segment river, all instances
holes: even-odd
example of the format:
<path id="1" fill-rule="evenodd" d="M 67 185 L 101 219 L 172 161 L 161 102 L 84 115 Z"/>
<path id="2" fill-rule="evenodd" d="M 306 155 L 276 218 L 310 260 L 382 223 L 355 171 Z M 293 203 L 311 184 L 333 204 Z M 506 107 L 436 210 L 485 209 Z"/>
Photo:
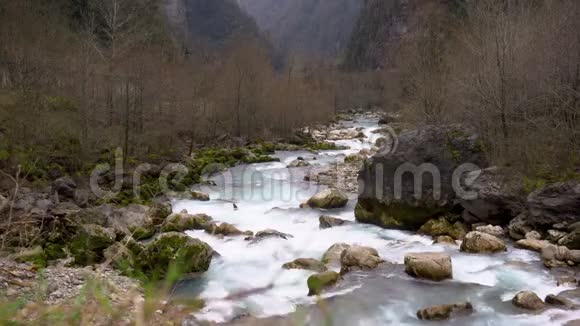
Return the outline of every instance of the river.
<path id="1" fill-rule="evenodd" d="M 339 140 L 337 144 L 349 146 L 350 150 L 322 151 L 314 154 L 306 151 L 276 152 L 279 162 L 237 166 L 213 178 L 217 186 L 203 188 L 210 194 L 211 202 L 178 201 L 173 204 L 175 213 L 187 208 L 189 213 L 206 213 L 217 221 L 230 223 L 242 230 L 260 231 L 266 229 L 273 229 L 293 235 L 290 239 L 272 238 L 253 244 L 241 237 L 220 238 L 200 231 L 188 231 L 189 235 L 206 242 L 219 253 L 204 276 L 181 286 L 178 292 L 199 296 L 207 302 L 205 308 L 196 315 L 197 319 L 225 322 L 239 316 L 248 315 L 260 318 L 281 315 L 301 321 L 295 324 L 319 325 L 331 320 L 333 325 L 382 325 L 389 324 L 412 325 L 425 323 L 416 318 L 416 310 L 432 305 L 470 301 L 476 310 L 473 314 L 448 321 L 445 325 L 559 325 L 570 319 L 580 318 L 580 313 L 552 309 L 540 314 L 528 314 L 513 306 L 510 301 L 517 292 L 524 290 L 534 291 L 542 298 L 549 294 L 557 294 L 570 288 L 557 286 L 555 277 L 543 266 L 537 253 L 509 247 L 508 252 L 494 255 L 462 254 L 457 246 L 433 244 L 431 238 L 408 232 L 384 229 L 370 225 L 354 224 L 320 230 L 318 217 L 323 214 L 353 221 L 357 194 L 349 194 L 350 200 L 345 208 L 321 212 L 314 209 L 299 209 L 299 205 L 324 187 L 304 180 L 304 176 L 310 171 L 320 170 L 344 159 L 345 155 L 370 147 L 378 136 L 371 132 L 379 127 L 377 117 L 359 115 L 352 121 L 341 122 L 348 127 L 362 127 L 367 138 L 361 140 Z M 348 273 L 338 285 L 323 294 L 324 310 L 315 297 L 308 297 L 307 279 L 313 272 L 301 270 L 284 270 L 281 265 L 300 257 L 320 259 L 324 252 L 335 243 L 358 244 L 375 248 L 388 263 L 373 271 Z M 404 273 L 403 258 L 406 252 L 445 252 L 451 255 L 453 263 L 453 279 L 439 283 L 413 279 Z M 312 163 L 311 167 L 287 169 L 287 164 L 300 156 Z M 231 201 L 237 202 L 238 210 L 234 209 Z"/>

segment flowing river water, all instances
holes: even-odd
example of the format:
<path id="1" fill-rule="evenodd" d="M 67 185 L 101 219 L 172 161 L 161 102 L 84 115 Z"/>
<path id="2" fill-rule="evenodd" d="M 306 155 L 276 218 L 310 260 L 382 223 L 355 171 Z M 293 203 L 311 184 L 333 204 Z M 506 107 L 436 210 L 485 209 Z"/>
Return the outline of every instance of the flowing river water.
<path id="1" fill-rule="evenodd" d="M 201 320 L 226 322 L 240 316 L 268 317 L 282 315 L 287 319 L 297 320 L 295 324 L 321 325 L 331 321 L 333 325 L 379 325 L 392 324 L 411 325 L 424 323 L 416 318 L 416 311 L 427 306 L 470 301 L 476 309 L 472 315 L 452 319 L 444 324 L 462 325 L 560 325 L 569 320 L 580 318 L 580 313 L 553 309 L 540 313 L 527 313 L 513 306 L 509 300 L 520 290 L 532 290 L 542 298 L 549 294 L 557 294 L 570 288 L 557 285 L 556 279 L 542 265 L 538 253 L 510 247 L 507 253 L 488 255 L 468 254 L 459 252 L 458 246 L 432 244 L 432 238 L 404 231 L 390 230 L 358 223 L 320 230 L 318 217 L 323 214 L 353 221 L 357 194 L 350 194 L 349 204 L 345 208 L 326 211 L 298 208 L 300 204 L 325 187 L 304 181 L 304 176 L 310 171 L 320 170 L 344 159 L 345 155 L 355 153 L 364 148 L 370 148 L 378 136 L 371 131 L 379 128 L 377 118 L 359 114 L 354 121 L 342 122 L 346 127 L 362 127 L 367 138 L 360 140 L 339 140 L 338 144 L 348 146 L 352 149 L 313 153 L 302 151 L 276 152 L 280 162 L 255 164 L 235 167 L 214 178 L 216 185 L 202 190 L 209 192 L 212 200 L 205 202 L 184 200 L 173 203 L 175 213 L 185 209 L 190 213 L 207 213 L 216 221 L 231 223 L 241 230 L 260 231 L 266 229 L 274 229 L 294 236 L 288 239 L 270 238 L 254 244 L 244 240 L 244 236 L 220 238 L 200 231 L 188 231 L 189 235 L 206 242 L 220 254 L 212 260 L 210 269 L 202 277 L 183 284 L 178 290 L 179 294 L 196 295 L 206 300 L 206 307 L 195 316 Z M 386 263 L 374 271 L 350 272 L 339 284 L 322 295 L 323 303 L 317 301 L 321 298 L 307 296 L 306 280 L 313 272 L 302 270 L 285 270 L 280 266 L 297 258 L 321 258 L 324 252 L 335 243 L 357 244 L 376 248 Z M 453 279 L 438 283 L 413 279 L 404 273 L 403 258 L 407 252 L 445 252 L 451 255 L 453 264 Z M 287 165 L 298 157 L 302 157 L 312 163 L 310 167 L 287 169 Z M 233 208 L 232 201 L 236 202 L 237 210 Z"/>

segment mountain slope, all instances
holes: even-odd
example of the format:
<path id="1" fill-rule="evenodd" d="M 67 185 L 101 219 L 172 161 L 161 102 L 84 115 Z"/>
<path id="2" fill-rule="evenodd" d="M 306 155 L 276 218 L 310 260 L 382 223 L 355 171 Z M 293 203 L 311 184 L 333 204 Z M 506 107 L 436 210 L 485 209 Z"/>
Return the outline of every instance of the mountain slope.
<path id="1" fill-rule="evenodd" d="M 364 0 L 238 0 L 241 7 L 254 18 L 262 31 L 269 36 L 272 43 L 283 54 L 295 53 L 321 57 L 338 57 L 342 52 L 346 45 L 355 22 L 362 6 Z"/>

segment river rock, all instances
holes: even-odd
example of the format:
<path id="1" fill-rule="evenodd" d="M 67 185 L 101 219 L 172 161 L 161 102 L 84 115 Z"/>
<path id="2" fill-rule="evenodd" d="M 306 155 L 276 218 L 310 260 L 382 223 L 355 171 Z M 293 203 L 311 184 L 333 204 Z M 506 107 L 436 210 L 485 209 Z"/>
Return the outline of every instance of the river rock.
<path id="1" fill-rule="evenodd" d="M 501 237 L 505 236 L 505 232 L 503 228 L 500 226 L 494 226 L 490 224 L 491 225 L 480 226 L 476 227 L 475 230 L 476 231 L 484 233 L 489 234 L 496 237 Z"/>
<path id="2" fill-rule="evenodd" d="M 349 224 L 353 223 L 352 222 L 337 218 L 330 216 L 323 215 L 319 217 L 319 228 L 321 229 L 325 229 L 343 225 Z"/>
<path id="3" fill-rule="evenodd" d="M 302 159 L 302 160 L 297 159 L 297 160 L 292 161 L 287 167 L 288 168 L 292 168 L 305 167 L 310 166 L 310 163 Z"/>
<path id="4" fill-rule="evenodd" d="M 452 278 L 452 263 L 451 258 L 448 254 L 440 253 L 407 253 L 404 258 L 404 262 L 406 267 L 406 271 L 409 275 L 420 278 L 436 281 L 440 281 Z"/>
<path id="5" fill-rule="evenodd" d="M 543 237 L 541 235 L 538 231 L 532 230 L 534 231 L 527 232 L 525 235 L 525 239 L 538 240 L 539 240 Z"/>
<path id="6" fill-rule="evenodd" d="M 433 236 L 448 235 L 450 231 L 453 227 L 451 223 L 443 216 L 436 219 L 431 219 L 421 226 L 418 231 L 419 233 Z"/>
<path id="7" fill-rule="evenodd" d="M 547 295 L 545 299 L 545 303 L 554 306 L 560 307 L 566 309 L 571 309 L 576 307 L 576 305 L 571 300 L 560 295 Z"/>
<path id="8" fill-rule="evenodd" d="M 325 264 L 334 265 L 340 265 L 342 253 L 347 249 L 351 246 L 350 245 L 343 243 L 338 243 L 333 245 L 327 249 L 322 258 L 322 262 Z"/>
<path id="9" fill-rule="evenodd" d="M 485 233 L 474 231 L 467 234 L 460 247 L 461 251 L 472 253 L 493 253 L 507 250 L 505 243 L 500 239 L 494 236 Z"/>
<path id="10" fill-rule="evenodd" d="M 525 238 L 525 234 L 531 231 L 533 231 L 533 227 L 528 223 L 526 214 L 522 213 L 510 221 L 508 228 L 509 235 L 512 239 L 516 240 L 520 240 Z"/>
<path id="11" fill-rule="evenodd" d="M 281 232 L 276 230 L 271 229 L 267 229 L 258 232 L 253 236 L 248 237 L 244 240 L 251 241 L 251 243 L 256 243 L 266 239 L 273 238 L 278 238 L 286 240 L 293 237 L 293 235 Z"/>
<path id="12" fill-rule="evenodd" d="M 466 302 L 465 303 L 451 304 L 433 306 L 426 308 L 417 311 L 417 317 L 422 320 L 447 320 L 453 316 L 460 315 L 464 315 L 471 314 L 473 311 L 472 303 Z"/>
<path id="13" fill-rule="evenodd" d="M 342 192 L 335 188 L 328 188 L 318 193 L 309 199 L 307 203 L 309 207 L 316 208 L 321 208 L 325 209 L 340 208 L 345 206 L 348 202 L 348 198 Z"/>
<path id="14" fill-rule="evenodd" d="M 571 250 L 563 246 L 548 245 L 543 247 L 541 251 L 541 257 L 543 262 L 546 267 L 551 268 L 555 267 L 568 266 L 570 263 L 575 264 L 580 264 L 580 250 Z"/>
<path id="15" fill-rule="evenodd" d="M 61 202 L 54 207 L 50 209 L 50 213 L 54 216 L 58 217 L 62 217 L 79 212 L 82 209 L 75 204 L 71 202 Z"/>
<path id="16" fill-rule="evenodd" d="M 512 299 L 512 303 L 516 306 L 528 310 L 540 310 L 544 308 L 544 303 L 534 292 L 528 291 L 521 291 Z"/>
<path id="17" fill-rule="evenodd" d="M 551 245 L 549 241 L 544 240 L 530 239 L 521 239 L 523 240 L 519 240 L 515 243 L 515 247 L 517 248 L 530 250 L 538 252 L 541 252 L 543 248 L 549 245 Z"/>
<path id="18" fill-rule="evenodd" d="M 580 227 L 578 227 L 558 241 L 558 244 L 566 247 L 570 249 L 579 250 L 580 248 Z"/>
<path id="19" fill-rule="evenodd" d="M 346 273 L 354 269 L 363 269 L 367 270 L 376 268 L 380 263 L 384 262 L 380 257 L 378 253 L 374 248 L 359 246 L 350 246 L 343 251 L 341 255 L 341 274 Z"/>
<path id="20" fill-rule="evenodd" d="M 552 184 L 532 192 L 528 197 L 526 205 L 528 210 L 527 221 L 533 226 L 537 228 L 547 228 L 558 223 L 566 223 L 571 224 L 580 221 L 580 182 L 576 181 L 563 182 Z"/>
<path id="21" fill-rule="evenodd" d="M 245 232 L 238 229 L 238 228 L 231 224 L 227 223 L 222 223 L 218 225 L 212 223 L 209 227 L 205 228 L 206 232 L 214 235 L 233 236 L 237 236 L 246 235 L 251 236 L 250 232 Z"/>
<path id="22" fill-rule="evenodd" d="M 332 271 L 321 272 L 323 273 L 314 274 L 308 278 L 307 283 L 309 290 L 308 296 L 316 295 L 321 294 L 322 290 L 337 283 L 340 279 L 340 275 L 336 272 Z"/>
<path id="23" fill-rule="evenodd" d="M 136 240 L 145 239 L 151 237 L 156 231 L 153 217 L 151 209 L 147 206 L 134 204 L 121 208 L 115 211 L 109 223 L 119 236 L 130 235 Z"/>
<path id="24" fill-rule="evenodd" d="M 208 201 L 210 200 L 210 196 L 206 193 L 200 191 L 192 190 L 190 193 L 193 200 L 202 201 Z"/>
<path id="25" fill-rule="evenodd" d="M 482 167 L 486 164 L 480 144 L 479 137 L 458 126 L 428 126 L 423 128 L 403 133 L 399 136 L 397 149 L 393 151 L 382 151 L 366 161 L 359 174 L 359 194 L 355 215 L 359 222 L 373 224 L 383 227 L 411 230 L 416 230 L 431 218 L 450 211 L 456 198 L 456 193 L 452 187 L 453 174 L 460 165 L 468 162 Z M 441 178 L 440 197 L 436 198 L 433 194 L 438 189 L 434 189 L 435 182 L 428 171 L 434 171 L 435 175 L 439 174 Z M 415 177 L 423 181 L 420 189 L 415 189 Z M 383 177 L 379 184 L 376 176 Z M 415 174 L 407 172 L 415 170 Z"/>
<path id="26" fill-rule="evenodd" d="M 109 225 L 109 220 L 115 210 L 114 206 L 108 205 L 103 205 L 95 207 L 82 209 L 74 211 L 66 215 L 67 219 L 74 224 L 78 225 L 87 224 L 94 224 L 106 227 Z"/>
<path id="27" fill-rule="evenodd" d="M 442 236 L 437 236 L 434 241 L 434 243 L 439 244 L 448 244 L 457 245 L 457 241 L 450 236 L 444 235 Z"/>
<path id="28" fill-rule="evenodd" d="M 177 264 L 183 273 L 203 272 L 208 270 L 214 252 L 209 245 L 197 239 L 192 238 L 182 233 L 172 232 L 160 234 L 147 244 L 139 258 L 141 264 L 146 272 L 151 273 L 155 272 L 160 274 L 160 276 L 164 276 L 172 264 Z"/>
<path id="29" fill-rule="evenodd" d="M 327 271 L 327 267 L 321 262 L 315 259 L 311 258 L 299 258 L 283 265 L 282 268 L 287 269 L 299 269 L 310 270 L 318 272 L 323 272 Z"/>
<path id="30" fill-rule="evenodd" d="M 472 198 L 460 198 L 460 203 L 464 209 L 463 218 L 470 223 L 483 222 L 493 224 L 498 224 L 505 225 L 514 217 L 521 213 L 524 207 L 524 194 L 522 180 L 523 179 L 518 173 L 506 168 L 491 167 L 486 169 L 468 173 L 465 179 L 465 190 L 477 194 Z"/>
<path id="31" fill-rule="evenodd" d="M 186 212 L 184 213 L 172 214 L 166 218 L 161 227 L 161 232 L 182 232 L 188 230 L 206 230 L 210 228 L 212 224 L 212 218 L 205 214 L 201 214 L 191 215 Z"/>
<path id="32" fill-rule="evenodd" d="M 557 242 L 568 234 L 565 232 L 560 231 L 551 229 L 547 231 L 547 240 L 553 243 L 559 243 Z"/>

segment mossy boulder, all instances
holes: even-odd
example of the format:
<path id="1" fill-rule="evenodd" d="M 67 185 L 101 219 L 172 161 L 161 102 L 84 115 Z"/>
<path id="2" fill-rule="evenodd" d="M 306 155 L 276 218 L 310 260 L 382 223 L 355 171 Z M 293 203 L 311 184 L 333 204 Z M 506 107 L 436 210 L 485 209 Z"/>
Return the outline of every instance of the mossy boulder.
<path id="1" fill-rule="evenodd" d="M 104 256 L 103 251 L 114 243 L 116 237 L 115 233 L 112 229 L 93 224 L 87 224 L 80 227 L 70 241 L 68 248 L 76 264 L 81 265 L 88 265 L 98 263 L 102 261 Z"/>
<path id="2" fill-rule="evenodd" d="M 319 295 L 324 289 L 329 287 L 337 283 L 341 278 L 339 273 L 332 271 L 329 271 L 320 273 L 312 275 L 308 278 L 307 283 L 309 291 L 308 295 L 310 296 L 315 295 Z"/>
<path id="3" fill-rule="evenodd" d="M 359 197 L 355 210 L 355 217 L 358 222 L 376 225 L 385 228 L 391 229 L 416 230 L 433 217 L 446 212 L 445 208 L 437 205 L 429 206 L 410 206 L 398 203 L 388 203 L 381 200 L 367 199 Z"/>
<path id="4" fill-rule="evenodd" d="M 350 245 L 345 243 L 336 243 L 327 249 L 323 256 L 321 261 L 325 264 L 334 265 L 338 265 L 339 266 L 341 262 L 341 258 L 343 251 L 350 247 Z"/>
<path id="5" fill-rule="evenodd" d="M 348 197 L 336 188 L 328 188 L 316 194 L 307 201 L 307 206 L 314 208 L 321 208 L 325 209 L 340 208 L 345 206 L 348 202 Z"/>
<path id="6" fill-rule="evenodd" d="M 212 218 L 205 214 L 201 214 L 191 215 L 186 212 L 180 212 L 182 213 L 172 214 L 167 217 L 163 223 L 160 228 L 162 232 L 182 232 L 188 230 L 206 230 L 211 226 L 212 222 Z"/>
<path id="7" fill-rule="evenodd" d="M 116 210 L 110 221 L 110 224 L 120 238 L 129 235 L 137 240 L 149 238 L 155 234 L 156 230 L 155 219 L 153 215 L 154 211 L 148 206 L 133 204 Z"/>
<path id="8" fill-rule="evenodd" d="M 208 270 L 214 251 L 209 245 L 197 239 L 192 238 L 182 233 L 172 232 L 160 234 L 148 243 L 139 257 L 140 263 L 143 267 L 144 273 L 154 273 L 162 277 L 166 275 L 170 268 L 175 268 L 182 273 L 203 272 Z"/>
<path id="9" fill-rule="evenodd" d="M 192 199 L 194 200 L 201 201 L 208 201 L 210 200 L 210 196 L 206 193 L 199 191 L 194 190 L 190 191 Z"/>
<path id="10" fill-rule="evenodd" d="M 449 233 L 454 226 L 443 216 L 435 219 L 431 219 L 424 224 L 419 228 L 419 233 L 434 236 L 449 235 Z"/>
<path id="11" fill-rule="evenodd" d="M 116 242 L 104 250 L 103 254 L 106 261 L 110 262 L 115 267 L 120 270 L 126 275 L 136 275 L 140 270 L 141 262 L 139 261 L 139 257 L 144 250 L 144 245 L 128 236 L 120 242 Z"/>

